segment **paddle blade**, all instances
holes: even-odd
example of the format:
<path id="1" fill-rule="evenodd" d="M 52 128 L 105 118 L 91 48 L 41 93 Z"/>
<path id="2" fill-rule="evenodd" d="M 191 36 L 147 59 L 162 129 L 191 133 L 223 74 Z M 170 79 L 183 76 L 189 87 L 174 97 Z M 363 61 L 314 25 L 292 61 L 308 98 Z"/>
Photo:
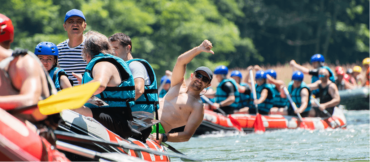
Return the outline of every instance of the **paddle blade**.
<path id="1" fill-rule="evenodd" d="M 240 121 L 238 121 L 229 114 L 228 116 L 231 122 L 236 129 L 241 132 L 243 131 L 241 126 L 239 122 Z"/>
<path id="2" fill-rule="evenodd" d="M 38 105 L 40 112 L 44 115 L 49 115 L 61 112 L 62 110 L 69 109 L 74 109 L 82 107 L 100 86 L 100 82 L 92 82 L 86 84 L 80 85 L 73 87 L 64 89 L 44 100 L 39 102 Z"/>
<path id="3" fill-rule="evenodd" d="M 254 125 L 254 132 L 257 133 L 261 133 L 265 132 L 265 127 L 264 127 L 261 115 L 258 113 L 256 115 L 255 121 L 253 127 Z"/>

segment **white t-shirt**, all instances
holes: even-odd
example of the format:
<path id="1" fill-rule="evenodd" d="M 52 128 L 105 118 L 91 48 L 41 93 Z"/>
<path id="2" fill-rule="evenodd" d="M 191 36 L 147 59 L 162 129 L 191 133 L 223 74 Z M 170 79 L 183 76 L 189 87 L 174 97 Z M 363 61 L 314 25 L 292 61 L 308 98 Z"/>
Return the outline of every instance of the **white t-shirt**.
<path id="1" fill-rule="evenodd" d="M 129 64 L 129 67 L 132 73 L 133 77 L 133 79 L 138 78 L 143 78 L 145 82 L 145 85 L 151 85 L 151 83 L 149 75 L 145 67 L 142 63 L 137 61 L 134 61 Z"/>

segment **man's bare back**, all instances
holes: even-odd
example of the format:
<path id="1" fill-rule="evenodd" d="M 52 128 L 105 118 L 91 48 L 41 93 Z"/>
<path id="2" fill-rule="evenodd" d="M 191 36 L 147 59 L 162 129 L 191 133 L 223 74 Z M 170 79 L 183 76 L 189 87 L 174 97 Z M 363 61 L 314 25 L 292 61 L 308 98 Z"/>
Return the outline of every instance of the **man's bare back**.
<path id="1" fill-rule="evenodd" d="M 27 55 L 15 57 L 4 69 L 5 70 L 0 70 L 0 90 L 1 88 L 0 97 L 0 108 L 8 110 L 13 109 L 19 107 L 28 106 L 36 103 L 42 99 L 42 97 L 47 97 L 50 95 L 46 76 L 40 63 L 34 58 L 32 58 L 29 54 L 25 54 Z M 43 120 L 46 116 L 42 115 L 37 109 L 31 113 L 33 118 L 23 115 L 21 116 L 32 121 L 32 119 L 37 120 Z M 0 51 L 0 62 L 11 55 L 11 51 L 6 50 L 2 48 Z"/>
<path id="2" fill-rule="evenodd" d="M 166 132 L 167 133 L 172 130 L 171 129 L 186 125 L 190 115 L 193 111 L 195 113 L 199 113 L 199 115 L 203 117 L 204 112 L 203 108 L 203 104 L 200 99 L 187 94 L 187 87 L 183 85 L 178 85 L 176 86 L 171 88 L 163 100 L 159 103 L 160 107 L 159 111 L 158 112 L 161 124 Z M 163 111 L 167 112 L 163 114 L 162 111 Z"/>

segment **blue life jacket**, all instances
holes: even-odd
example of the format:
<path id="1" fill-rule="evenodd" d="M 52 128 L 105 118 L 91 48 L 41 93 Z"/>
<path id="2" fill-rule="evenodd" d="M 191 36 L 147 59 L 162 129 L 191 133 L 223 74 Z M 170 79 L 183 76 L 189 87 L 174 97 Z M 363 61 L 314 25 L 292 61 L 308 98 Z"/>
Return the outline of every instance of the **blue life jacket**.
<path id="1" fill-rule="evenodd" d="M 137 61 L 143 64 L 147 71 L 150 79 L 151 81 L 151 85 L 145 85 L 145 90 L 143 94 L 135 101 L 135 105 L 132 107 L 131 108 L 132 112 L 139 111 L 145 111 L 151 113 L 152 113 L 156 110 L 154 109 L 159 109 L 158 96 L 157 82 L 155 73 L 153 69 L 149 63 L 146 60 L 142 59 L 132 59 L 126 62 L 128 65 L 134 61 Z"/>
<path id="2" fill-rule="evenodd" d="M 238 87 L 234 79 L 223 79 L 219 85 L 218 85 L 216 90 L 215 101 L 216 103 L 220 103 L 228 98 L 228 94 L 222 90 L 221 86 L 227 82 L 231 82 L 233 84 L 234 88 L 234 89 L 235 102 L 228 106 L 233 108 L 238 109 L 239 106 L 240 96 L 239 92 Z"/>
<path id="3" fill-rule="evenodd" d="M 255 84 L 256 88 L 256 96 L 258 100 L 261 96 L 262 90 L 264 89 L 266 89 L 270 92 L 271 96 L 272 94 L 271 99 L 268 95 L 264 102 L 258 104 L 258 110 L 260 111 L 269 112 L 270 110 L 273 106 L 273 99 L 275 96 L 273 92 L 273 87 L 269 84 L 268 84 L 265 83 L 259 86 L 257 85 L 259 84 Z M 251 100 L 251 107 L 254 108 L 255 108 L 255 104 L 254 106 L 253 100 Z"/>
<path id="4" fill-rule="evenodd" d="M 252 94 L 248 94 L 240 93 L 239 109 L 246 107 L 250 107 L 250 103 L 253 97 L 252 98 Z M 250 88 L 248 84 L 244 83 L 240 83 L 240 85 L 246 87 Z"/>
<path id="5" fill-rule="evenodd" d="M 83 76 L 82 83 L 83 84 L 87 83 L 93 80 L 92 72 L 93 68 L 98 62 L 105 61 L 112 63 L 117 69 L 120 75 L 122 82 L 116 87 L 106 87 L 104 91 L 95 96 L 99 98 L 106 102 L 109 106 L 100 106 L 98 107 L 91 104 L 84 104 L 90 108 L 128 108 L 131 113 L 131 109 L 135 104 L 135 86 L 133 77 L 129 67 L 126 62 L 120 58 L 109 54 L 104 54 L 100 53 L 100 54 L 94 56 L 88 64 L 86 68 Z M 129 115 L 131 114 L 126 114 Z"/>
<path id="6" fill-rule="evenodd" d="M 159 98 L 164 98 L 165 94 L 166 96 L 167 91 L 164 89 L 162 89 L 159 94 Z"/>
<path id="7" fill-rule="evenodd" d="M 335 82 L 335 77 L 333 71 L 327 66 L 323 66 L 319 68 L 324 68 L 328 70 L 331 76 L 330 75 L 329 80 L 333 82 L 334 84 Z M 313 83 L 317 81 L 318 80 L 319 80 L 318 76 L 312 76 L 311 81 L 311 83 Z M 315 89 L 317 90 L 313 90 L 312 92 L 314 95 L 318 95 L 319 91 L 319 89 Z"/>
<path id="8" fill-rule="evenodd" d="M 280 95 L 280 91 L 276 89 L 276 85 L 272 84 L 271 84 L 273 91 L 274 96 L 275 96 L 272 101 L 273 102 L 273 106 L 276 107 L 284 107 L 289 105 L 289 102 L 287 98 L 282 98 Z"/>
<path id="9" fill-rule="evenodd" d="M 55 67 L 53 68 L 49 71 L 49 75 L 52 79 L 54 83 L 55 87 L 57 90 L 58 91 L 62 90 L 62 88 L 60 82 L 60 77 L 63 75 L 67 76 L 68 79 L 68 76 L 64 70 L 60 68 L 56 67 Z M 73 85 L 71 81 L 70 81 L 72 85 Z"/>
<path id="10" fill-rule="evenodd" d="M 295 88 L 293 90 L 293 84 L 294 82 L 292 81 L 289 83 L 288 90 L 294 103 L 295 103 L 298 109 L 301 105 L 301 96 L 300 94 L 302 89 L 306 88 L 307 90 L 308 88 L 309 94 L 309 98 L 307 107 L 304 112 L 306 112 L 310 111 L 311 107 L 311 99 L 310 95 L 311 97 L 311 92 L 309 88 L 306 84 L 306 83 L 302 81 L 301 85 L 299 86 L 301 87 Z M 292 109 L 292 107 L 290 104 L 289 109 Z"/>

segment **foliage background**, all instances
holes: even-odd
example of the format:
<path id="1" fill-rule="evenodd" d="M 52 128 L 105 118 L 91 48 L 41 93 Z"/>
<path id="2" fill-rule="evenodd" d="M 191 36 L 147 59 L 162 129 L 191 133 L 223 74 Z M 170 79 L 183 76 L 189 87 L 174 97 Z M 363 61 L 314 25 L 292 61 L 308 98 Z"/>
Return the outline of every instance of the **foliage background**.
<path id="1" fill-rule="evenodd" d="M 209 39 L 214 45 L 215 55 L 207 54 L 201 54 L 187 67 L 190 72 L 198 66 L 205 65 L 212 69 L 221 64 L 227 65 L 231 68 L 245 68 L 249 65 L 253 64 L 274 65 L 287 62 L 293 59 L 300 63 L 307 62 L 313 54 L 320 53 L 324 55 L 327 63 L 336 64 L 359 63 L 369 55 L 369 0 L 286 0 L 282 1 L 274 0 L 139 0 L 6 0 L 0 0 L 0 13 L 4 14 L 11 18 L 15 27 L 15 40 L 11 48 L 20 47 L 32 50 L 40 41 L 50 41 L 57 44 L 67 39 L 67 35 L 62 26 L 65 14 L 69 10 L 75 8 L 82 10 L 87 20 L 87 30 L 93 30 L 98 31 L 108 36 L 118 32 L 122 32 L 130 36 L 133 42 L 133 53 L 134 57 L 147 59 L 156 71 L 158 77 L 162 76 L 165 70 L 172 69 L 178 55 L 199 44 L 205 39 Z"/>

